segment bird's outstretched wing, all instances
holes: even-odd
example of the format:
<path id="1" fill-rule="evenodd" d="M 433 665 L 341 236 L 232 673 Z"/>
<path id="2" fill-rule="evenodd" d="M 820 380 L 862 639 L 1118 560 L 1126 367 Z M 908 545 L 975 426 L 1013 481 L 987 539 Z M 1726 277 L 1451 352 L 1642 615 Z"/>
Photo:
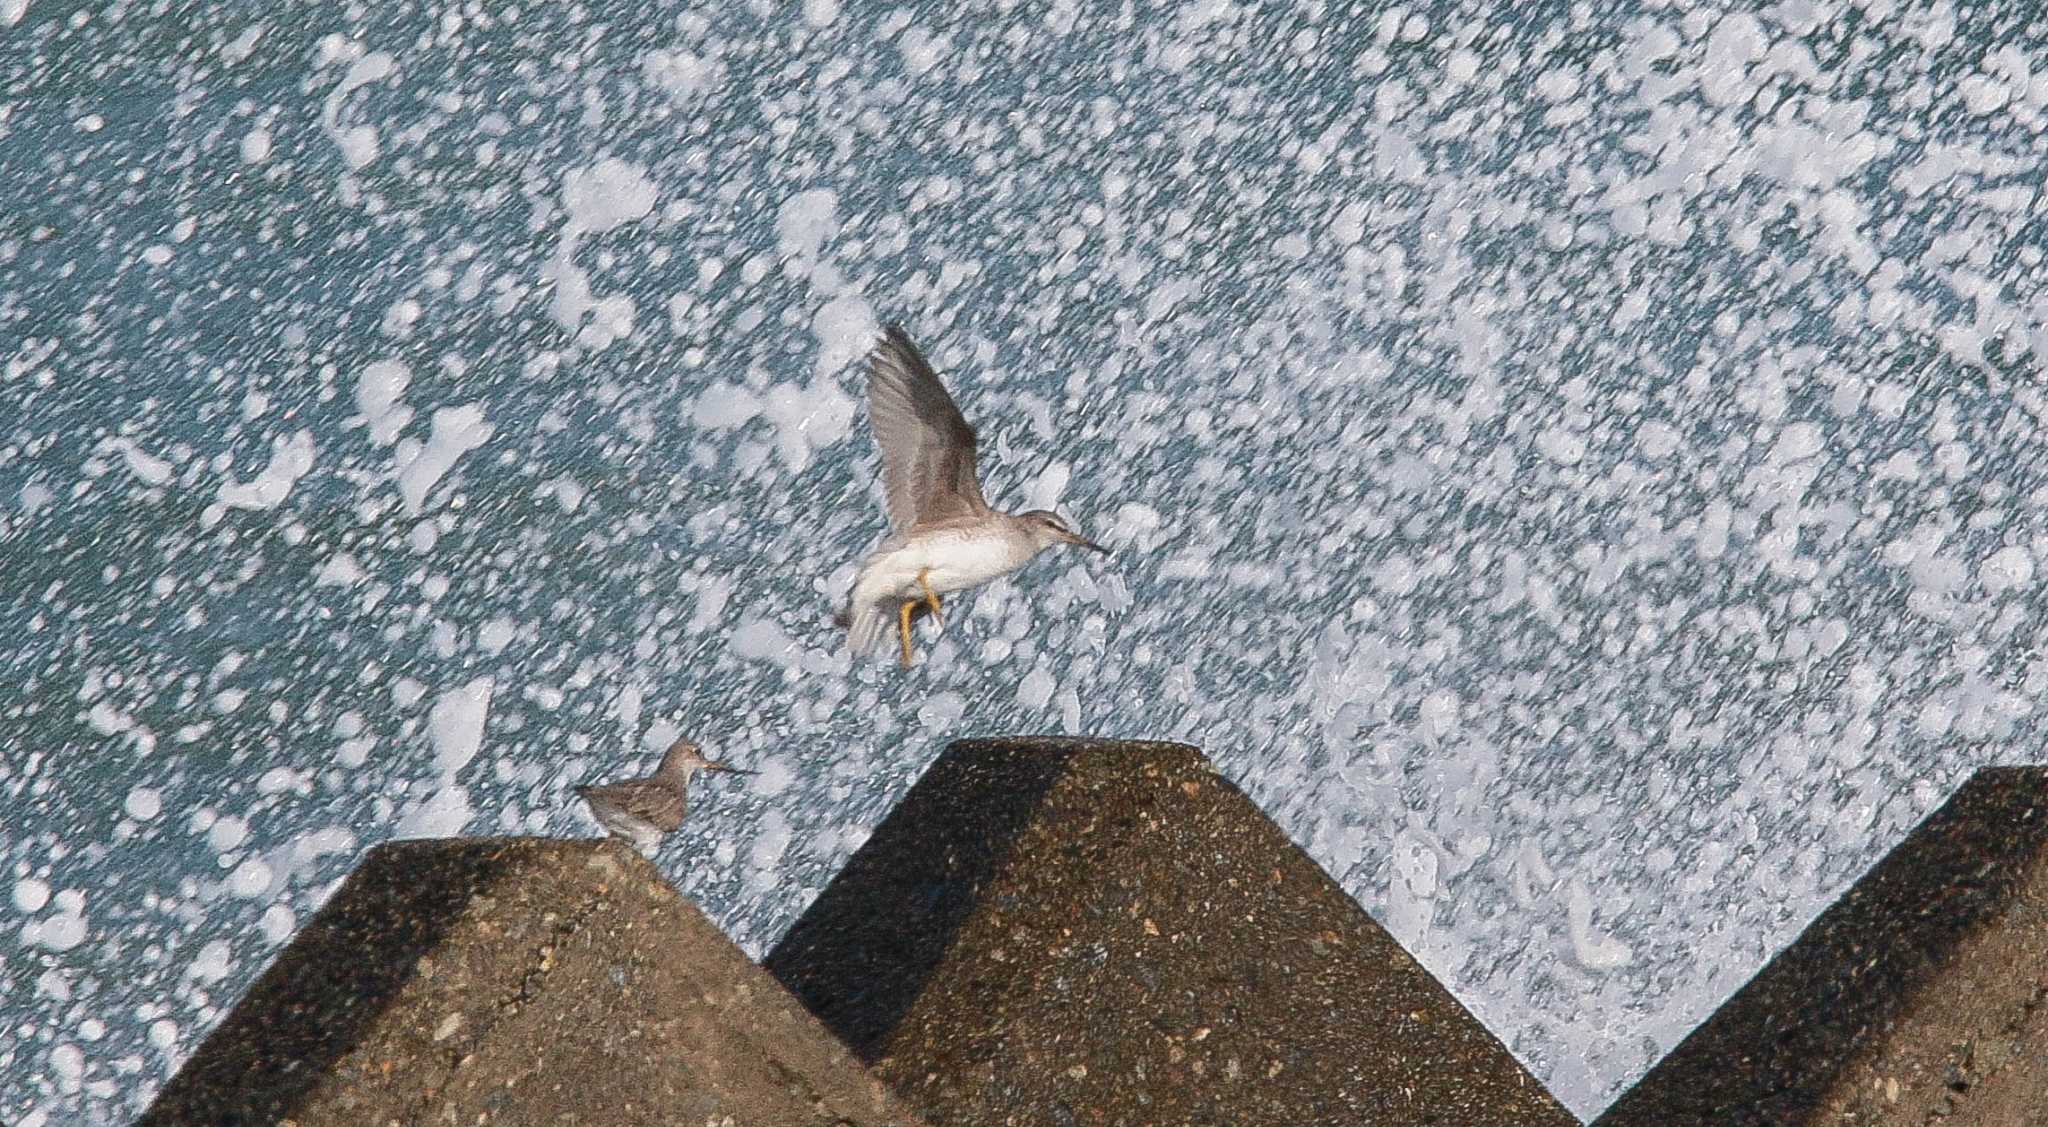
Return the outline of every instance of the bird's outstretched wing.
<path id="1" fill-rule="evenodd" d="M 883 460 L 886 503 L 892 525 L 900 532 L 922 523 L 989 513 L 978 482 L 975 435 L 941 381 L 901 327 L 891 325 L 868 356 L 870 414 Z"/>

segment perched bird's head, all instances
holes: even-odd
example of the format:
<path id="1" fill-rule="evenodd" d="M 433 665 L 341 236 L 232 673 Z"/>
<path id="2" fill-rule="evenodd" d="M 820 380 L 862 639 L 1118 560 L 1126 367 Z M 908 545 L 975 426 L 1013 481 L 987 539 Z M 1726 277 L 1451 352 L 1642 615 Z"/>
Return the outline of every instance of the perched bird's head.
<path id="1" fill-rule="evenodd" d="M 1041 548 L 1057 544 L 1069 544 L 1107 555 L 1108 549 L 1077 534 L 1064 519 L 1056 513 L 1048 510 L 1033 510 L 1021 514 L 1020 518 L 1031 531 Z"/>
<path id="2" fill-rule="evenodd" d="M 661 775 L 686 779 L 698 769 L 748 774 L 754 773 L 736 768 L 722 762 L 712 760 L 703 755 L 701 748 L 686 738 L 677 740 L 666 753 L 659 769 Z"/>

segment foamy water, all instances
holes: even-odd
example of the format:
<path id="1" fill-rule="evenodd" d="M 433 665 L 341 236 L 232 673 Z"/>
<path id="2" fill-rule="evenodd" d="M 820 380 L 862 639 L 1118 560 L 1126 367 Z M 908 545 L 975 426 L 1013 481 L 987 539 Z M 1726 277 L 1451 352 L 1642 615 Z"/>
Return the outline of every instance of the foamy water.
<path id="1" fill-rule="evenodd" d="M 768 948 L 951 737 L 1049 731 L 1197 742 L 1582 1115 L 1605 1105 L 1980 764 L 2031 759 L 2048 671 L 2033 579 L 2048 550 L 2040 142 L 2048 80 L 2027 7 L 1784 3 L 1765 10 L 1424 7 L 1371 14 L 1200 3 L 1145 14 L 1059 2 L 970 19 L 945 5 L 660 11 L 619 4 L 305 9 L 221 2 L 190 13 L 0 1 L 0 627 L 0 1017 L 0 1120 L 25 1127 L 125 1121 L 143 1105 L 371 844 L 402 834 L 595 833 L 568 786 L 646 769 L 678 732 L 761 774 L 706 794 L 664 868 L 752 953 Z M 857 360 L 883 321 L 905 322 L 980 428 L 986 492 L 1004 508 L 1057 507 L 1115 557 L 1056 556 L 956 602 L 915 670 L 848 660 L 829 621 L 859 557 L 884 531 Z"/>

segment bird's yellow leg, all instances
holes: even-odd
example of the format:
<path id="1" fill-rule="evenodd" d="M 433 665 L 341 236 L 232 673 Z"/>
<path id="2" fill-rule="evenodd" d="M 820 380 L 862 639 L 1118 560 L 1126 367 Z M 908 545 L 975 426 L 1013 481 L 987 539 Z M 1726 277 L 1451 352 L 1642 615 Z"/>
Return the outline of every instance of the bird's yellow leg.
<path id="1" fill-rule="evenodd" d="M 929 583 L 929 568 L 921 570 L 918 576 L 918 582 L 925 595 L 927 603 L 935 620 L 943 627 L 943 621 L 941 614 L 941 603 L 938 595 Z"/>
<path id="2" fill-rule="evenodd" d="M 902 667 L 909 668 L 912 664 L 911 615 L 918 603 L 914 600 L 907 600 L 902 603 L 900 610 L 900 633 L 902 649 Z"/>

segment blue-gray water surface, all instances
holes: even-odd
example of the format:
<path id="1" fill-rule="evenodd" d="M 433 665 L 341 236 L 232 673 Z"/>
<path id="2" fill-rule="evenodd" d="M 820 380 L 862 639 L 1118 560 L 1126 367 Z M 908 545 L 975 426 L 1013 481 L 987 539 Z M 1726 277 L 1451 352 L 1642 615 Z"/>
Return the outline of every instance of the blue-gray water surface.
<path id="1" fill-rule="evenodd" d="M 0 1 L 0 936 L 0 1121 L 25 1127 L 123 1121 L 143 1105 L 368 846 L 399 834 L 594 832 L 567 787 L 645 768 L 677 731 L 763 773 L 706 795 L 663 867 L 752 953 L 769 948 L 949 738 L 1048 731 L 1198 743 L 1581 1115 L 1604 1106 L 1979 765 L 2032 759 L 2048 672 L 2035 571 L 2048 552 L 2042 174 L 2048 35 L 2031 5 L 1805 1 L 1752 6 L 1083 4 L 375 4 Z M 955 603 L 915 669 L 848 657 L 830 621 L 860 555 L 884 533 L 858 361 L 879 323 L 899 319 L 926 348 L 981 431 L 983 477 L 998 506 L 1055 506 L 1116 556 L 1058 555 Z"/>

